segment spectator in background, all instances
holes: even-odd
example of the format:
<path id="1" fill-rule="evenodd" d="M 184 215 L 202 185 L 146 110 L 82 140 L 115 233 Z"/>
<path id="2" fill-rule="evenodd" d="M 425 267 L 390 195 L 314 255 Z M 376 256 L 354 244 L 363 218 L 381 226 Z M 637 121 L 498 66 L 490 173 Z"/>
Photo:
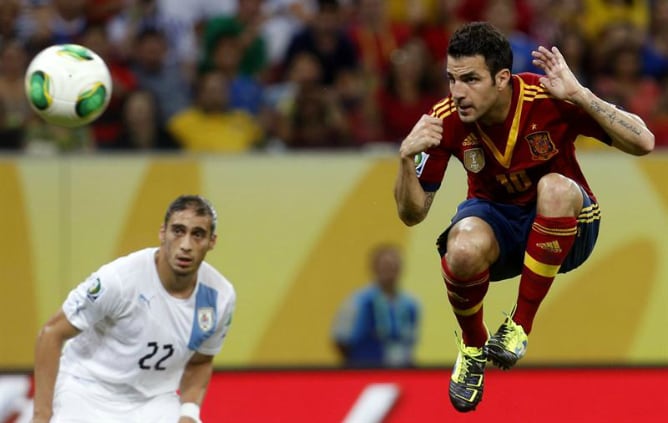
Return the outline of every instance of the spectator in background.
<path id="1" fill-rule="evenodd" d="M 229 82 L 229 104 L 230 108 L 244 110 L 253 115 L 259 115 L 262 101 L 264 86 L 256 76 L 242 72 L 241 69 L 244 53 L 242 35 L 230 33 L 231 34 L 222 34 L 218 37 L 211 53 L 211 69 L 220 72 L 226 77 Z"/>
<path id="2" fill-rule="evenodd" d="M 557 32 L 553 41 L 556 47 L 558 47 L 576 78 L 584 84 L 589 85 L 591 81 L 591 71 L 592 67 L 591 52 L 590 46 L 585 36 L 578 25 L 568 26 L 564 25 Z"/>
<path id="3" fill-rule="evenodd" d="M 51 38 L 47 42 L 51 44 L 71 43 L 78 42 L 88 25 L 88 21 L 86 11 L 86 0 L 51 0 L 52 12 L 50 22 L 48 22 L 51 32 Z"/>
<path id="4" fill-rule="evenodd" d="M 166 34 L 169 55 L 167 58 L 168 62 L 178 64 L 191 83 L 197 78 L 197 67 L 202 49 L 201 41 L 201 31 L 206 22 L 213 17 L 233 15 L 237 12 L 237 0 L 151 0 L 157 2 L 157 16 L 158 28 Z"/>
<path id="5" fill-rule="evenodd" d="M 0 152 L 13 151 L 19 151 L 23 148 L 24 142 L 24 128 L 21 126 L 17 127 L 10 124 L 11 120 L 7 116 L 6 106 L 4 102 L 0 102 Z"/>
<path id="6" fill-rule="evenodd" d="M 131 68 L 137 79 L 139 88 L 151 92 L 157 102 L 158 123 L 163 126 L 176 114 L 190 106 L 192 99 L 192 90 L 186 75 L 182 71 L 181 67 L 176 63 L 167 61 L 168 47 L 167 40 L 163 32 L 159 29 L 147 27 L 138 33 L 133 51 Z"/>
<path id="7" fill-rule="evenodd" d="M 239 0 L 237 13 L 233 15 L 221 15 L 207 20 L 204 27 L 203 48 L 203 62 L 200 70 L 210 70 L 215 67 L 214 60 L 215 51 L 221 39 L 236 39 L 239 48 L 238 72 L 243 75 L 258 76 L 267 68 L 267 57 L 266 44 L 261 34 L 260 29 L 262 21 L 261 6 L 261 0 Z"/>
<path id="8" fill-rule="evenodd" d="M 318 0 L 318 10 L 310 24 L 293 37 L 289 45 L 283 65 L 284 70 L 289 68 L 293 59 L 300 53 L 308 52 L 319 60 L 322 70 L 322 78 L 321 82 L 328 86 L 332 86 L 341 71 L 353 69 L 358 66 L 357 54 L 353 44 L 344 29 L 344 24 L 341 19 L 341 10 L 337 0 Z"/>
<path id="9" fill-rule="evenodd" d="M 668 0 L 655 0 L 651 2 L 652 9 L 651 10 L 650 25 L 648 33 L 643 43 L 642 60 L 643 58 L 643 73 L 651 76 L 658 80 L 662 79 L 666 75 L 668 75 Z"/>
<path id="10" fill-rule="evenodd" d="M 257 146 L 263 139 L 263 130 L 251 115 L 245 111 L 230 109 L 228 96 L 229 90 L 229 82 L 222 73 L 214 71 L 210 71 L 201 75 L 197 82 L 196 97 L 193 105 L 172 117 L 168 122 L 167 129 L 177 142 L 184 150 L 192 152 L 214 152 L 235 153 L 247 151 Z"/>
<path id="11" fill-rule="evenodd" d="M 21 6 L 19 0 L 4 0 L 0 2 L 0 44 L 13 39 L 17 36 L 17 31 L 16 24 L 20 14 L 20 10 Z"/>
<path id="12" fill-rule="evenodd" d="M 459 0 L 456 9 L 457 15 L 460 21 L 465 22 L 481 21 L 488 17 L 490 8 L 493 7 L 492 0 Z M 518 31 L 529 35 L 533 23 L 534 12 L 531 6 L 531 0 L 510 0 L 506 10 L 511 10 L 514 17 L 514 24 L 511 29 L 513 31 Z"/>
<path id="13" fill-rule="evenodd" d="M 96 147 L 100 149 L 113 149 L 118 147 L 114 145 L 122 131 L 122 113 L 123 105 L 129 94 L 138 87 L 137 78 L 126 63 L 118 58 L 106 35 L 105 27 L 101 25 L 91 25 L 85 31 L 79 42 L 97 53 L 105 62 L 109 69 L 113 84 L 112 95 L 108 106 L 102 115 L 91 124 Z"/>
<path id="14" fill-rule="evenodd" d="M 323 70 L 319 61 L 311 53 L 303 52 L 296 56 L 291 63 L 289 82 L 274 88 L 274 108 L 272 128 L 275 132 L 276 137 L 289 149 L 326 149 L 348 147 L 352 145 L 349 123 L 341 102 L 340 95 L 334 88 L 325 86 L 321 81 L 321 77 Z"/>
<path id="15" fill-rule="evenodd" d="M 639 116 L 644 120 L 649 120 L 659 100 L 660 88 L 656 80 L 642 74 L 641 49 L 638 43 L 621 43 L 609 51 L 604 61 L 607 65 L 605 73 L 597 76 L 594 82 L 593 90 L 602 98 L 615 104 L 625 110 Z"/>
<path id="16" fill-rule="evenodd" d="M 342 306 L 334 322 L 333 336 L 337 349 L 347 366 L 356 367 L 378 367 L 383 366 L 398 367 L 414 365 L 414 348 L 417 342 L 420 319 L 420 310 L 418 302 L 401 288 L 400 281 L 402 266 L 402 258 L 399 249 L 392 245 L 379 245 L 371 252 L 370 263 L 373 279 L 367 286 L 354 293 Z"/>
<path id="17" fill-rule="evenodd" d="M 0 149 L 20 149 L 24 146 L 25 130 L 26 125 L 33 115 L 26 99 L 24 81 L 25 72 L 27 64 L 27 56 L 23 46 L 16 40 L 7 39 L 0 43 L 0 131 L 1 136 L 0 143 Z"/>
<path id="18" fill-rule="evenodd" d="M 403 22 L 413 27 L 419 27 L 423 25 L 428 24 L 435 14 L 437 0 L 382 0 L 387 3 L 388 15 L 391 20 L 397 22 Z"/>
<path id="19" fill-rule="evenodd" d="M 134 55 L 134 50 L 138 41 L 142 36 L 144 32 L 151 30 L 154 32 L 159 32 L 163 38 L 165 52 L 168 48 L 168 44 L 163 31 L 158 12 L 158 0 L 130 0 L 128 5 L 111 19 L 107 27 L 109 40 L 115 47 L 121 56 L 126 59 L 131 59 Z"/>
<path id="20" fill-rule="evenodd" d="M 381 145 L 380 141 L 385 141 L 381 120 L 376 99 L 378 88 L 373 84 L 369 83 L 369 76 L 360 69 L 342 71 L 335 82 L 335 90 L 338 104 L 345 119 L 348 133 L 352 144 L 365 147 Z"/>
<path id="21" fill-rule="evenodd" d="M 591 41 L 599 40 L 610 25 L 618 25 L 622 23 L 630 25 L 642 32 L 646 32 L 649 24 L 649 7 L 650 2 L 646 0 L 583 0 L 584 4 L 583 12 L 583 29 Z"/>
<path id="22" fill-rule="evenodd" d="M 279 69 L 281 62 L 285 56 L 290 41 L 294 35 L 305 27 L 312 18 L 316 11 L 317 5 L 315 0 L 265 0 L 263 3 L 263 20 L 261 26 L 261 32 L 267 46 L 267 55 L 268 63 L 271 73 L 270 79 L 275 79 L 274 75 Z"/>
<path id="23" fill-rule="evenodd" d="M 406 42 L 411 35 L 411 28 L 408 24 L 389 20 L 387 4 L 384 0 L 354 0 L 356 11 L 353 21 L 348 29 L 349 35 L 355 46 L 361 68 L 371 77 L 375 76 L 381 81 L 384 74 L 388 71 L 392 54 Z"/>
<path id="24" fill-rule="evenodd" d="M 178 145 L 173 138 L 158 121 L 156 100 L 150 92 L 138 90 L 130 93 L 125 102 L 123 108 L 123 131 L 120 133 L 119 138 L 114 144 L 117 148 L 125 150 L 141 150 L 145 151 L 170 150 L 174 150 L 178 149 Z"/>
<path id="25" fill-rule="evenodd" d="M 507 38 L 511 46 L 513 57 L 513 67 L 511 71 L 515 73 L 530 72 L 537 73 L 543 72 L 532 64 L 533 58 L 530 53 L 538 47 L 538 43 L 530 37 L 527 33 L 519 29 L 523 27 L 519 19 L 518 0 L 486 0 L 486 8 L 482 13 L 483 19 L 497 27 Z"/>
<path id="26" fill-rule="evenodd" d="M 299 53 L 292 61 L 290 66 L 287 70 L 285 79 L 268 85 L 264 91 L 263 101 L 268 131 L 267 135 L 272 147 L 281 148 L 285 146 L 285 139 L 289 131 L 290 123 L 289 117 L 292 112 L 297 94 L 304 86 L 318 84 L 321 79 L 322 70 L 319 61 L 312 55 L 308 53 Z"/>
<path id="27" fill-rule="evenodd" d="M 660 82 L 661 94 L 652 115 L 649 125 L 650 128 L 654 133 L 656 137 L 656 147 L 667 148 L 668 146 L 668 73 Z"/>
<path id="28" fill-rule="evenodd" d="M 415 123 L 424 113 L 428 112 L 431 107 L 440 97 L 440 93 L 433 89 L 429 64 L 430 60 L 427 50 L 421 39 L 415 38 L 393 54 L 391 66 L 378 96 L 378 106 L 383 127 L 383 140 L 392 143 L 398 143 L 409 133 Z"/>

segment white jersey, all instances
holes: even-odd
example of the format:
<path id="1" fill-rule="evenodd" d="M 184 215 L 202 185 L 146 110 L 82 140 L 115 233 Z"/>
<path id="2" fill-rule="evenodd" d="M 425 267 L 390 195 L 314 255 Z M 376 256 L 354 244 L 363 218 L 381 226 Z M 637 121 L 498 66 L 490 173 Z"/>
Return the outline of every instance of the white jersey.
<path id="1" fill-rule="evenodd" d="M 60 365 L 61 372 L 96 382 L 113 394 L 140 399 L 176 391 L 186 364 L 195 352 L 210 355 L 218 354 L 230 325 L 236 299 L 234 289 L 230 282 L 210 265 L 203 261 L 198 272 L 196 288 L 190 298 L 184 299 L 175 298 L 166 291 L 159 279 L 154 258 L 157 248 L 147 248 L 118 259 L 105 265 L 70 292 L 62 308 L 69 321 L 82 332 L 65 344 Z"/>

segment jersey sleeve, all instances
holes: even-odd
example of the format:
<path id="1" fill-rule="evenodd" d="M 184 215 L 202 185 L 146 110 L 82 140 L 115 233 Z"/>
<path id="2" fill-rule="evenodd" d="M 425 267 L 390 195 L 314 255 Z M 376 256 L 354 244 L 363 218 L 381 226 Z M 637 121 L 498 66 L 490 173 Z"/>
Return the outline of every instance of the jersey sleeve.
<path id="1" fill-rule="evenodd" d="M 236 295 L 234 291 L 231 292 L 221 307 L 222 312 L 218 320 L 214 333 L 203 342 L 197 350 L 197 352 L 207 355 L 216 355 L 221 350 L 224 340 L 228 333 L 231 326 L 233 316 L 236 305 Z"/>
<path id="2" fill-rule="evenodd" d="M 120 283 L 113 273 L 100 270 L 92 274 L 69 293 L 62 307 L 64 313 L 72 325 L 82 331 L 88 329 L 104 318 L 116 319 L 122 312 L 124 304 L 122 300 L 122 288 Z"/>
<path id="3" fill-rule="evenodd" d="M 416 156 L 416 173 L 419 181 L 425 192 L 435 192 L 440 188 L 448 163 L 450 156 L 446 151 L 438 148 L 433 148 Z"/>

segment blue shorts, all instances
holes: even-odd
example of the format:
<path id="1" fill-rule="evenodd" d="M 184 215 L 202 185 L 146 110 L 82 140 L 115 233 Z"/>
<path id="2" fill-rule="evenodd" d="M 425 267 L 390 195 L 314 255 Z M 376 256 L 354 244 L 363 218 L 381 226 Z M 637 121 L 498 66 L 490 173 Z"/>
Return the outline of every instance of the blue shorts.
<path id="1" fill-rule="evenodd" d="M 536 215 L 536 205 L 521 206 L 497 203 L 479 199 L 469 199 L 459 204 L 456 215 L 452 218 L 450 226 L 437 239 L 437 248 L 441 258 L 447 252 L 447 236 L 453 225 L 464 218 L 473 216 L 481 218 L 491 226 L 498 242 L 500 249 L 499 259 L 490 268 L 490 280 L 497 281 L 512 278 L 521 274 L 526 247 L 527 239 Z M 560 268 L 559 273 L 565 273 L 578 267 L 589 257 L 595 245 L 598 235 L 600 223 L 600 213 L 598 205 L 583 191 L 583 207 L 578 217 L 577 234 L 573 247 Z"/>

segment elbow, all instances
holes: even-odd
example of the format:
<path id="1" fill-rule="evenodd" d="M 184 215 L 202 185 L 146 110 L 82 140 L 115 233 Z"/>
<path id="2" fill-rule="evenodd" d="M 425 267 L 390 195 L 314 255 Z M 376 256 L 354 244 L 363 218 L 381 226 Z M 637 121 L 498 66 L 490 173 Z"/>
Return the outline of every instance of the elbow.
<path id="1" fill-rule="evenodd" d="M 655 137 L 653 133 L 647 130 L 647 136 L 643 137 L 643 141 L 639 147 L 637 151 L 637 156 L 642 156 L 646 155 L 650 153 L 654 150 L 655 146 Z"/>
<path id="2" fill-rule="evenodd" d="M 643 156 L 653 152 L 655 145 L 655 137 L 653 133 L 646 129 L 639 137 L 637 140 L 629 140 L 623 141 L 621 140 L 613 141 L 613 143 L 617 148 L 626 153 L 636 156 Z"/>
<path id="3" fill-rule="evenodd" d="M 407 210 L 403 209 L 399 209 L 399 215 L 400 219 L 405 225 L 410 227 L 418 224 L 422 222 L 425 217 L 425 213 L 419 213 L 411 212 Z"/>

